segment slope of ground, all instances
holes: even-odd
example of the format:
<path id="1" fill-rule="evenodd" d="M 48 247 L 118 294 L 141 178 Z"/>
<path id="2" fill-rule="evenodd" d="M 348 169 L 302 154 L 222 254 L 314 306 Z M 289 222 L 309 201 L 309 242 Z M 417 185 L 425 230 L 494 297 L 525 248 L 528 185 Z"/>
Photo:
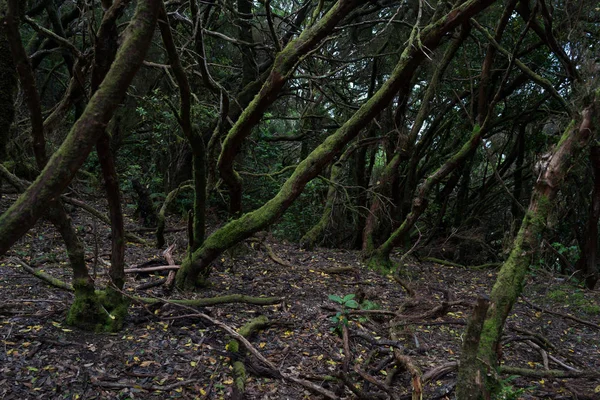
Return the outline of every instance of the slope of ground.
<path id="1" fill-rule="evenodd" d="M 209 289 L 191 294 L 171 292 L 170 298 L 198 298 L 229 294 L 280 297 L 282 302 L 268 306 L 233 303 L 199 309 L 236 330 L 261 314 L 269 318 L 268 326 L 248 338 L 255 348 L 285 374 L 311 382 L 343 398 L 411 398 L 411 377 L 393 351 L 397 350 L 429 377 L 424 388 L 424 399 L 452 398 L 463 330 L 472 305 L 479 293 L 488 293 L 497 273 L 494 269 L 477 270 L 414 260 L 407 264 L 403 280 L 413 292 L 411 297 L 395 279 L 365 269 L 357 252 L 324 249 L 308 252 L 264 236 L 246 242 L 217 261 Z M 69 282 L 70 273 L 61 243 L 51 226 L 42 221 L 0 261 L 0 399 L 62 398 L 67 399 L 161 399 L 165 398 L 206 399 L 235 397 L 232 361 L 243 360 L 248 371 L 245 393 L 246 399 L 290 399 L 319 398 L 310 388 L 282 378 L 243 350 L 236 354 L 227 345 L 230 338 L 222 329 L 170 303 L 150 307 L 133 301 L 125 329 L 117 334 L 94 334 L 73 329 L 63 323 L 73 294 L 52 287 L 21 269 L 20 261 Z M 503 349 L 503 364 L 542 372 L 546 368 L 570 371 L 600 371 L 600 292 L 583 290 L 563 277 L 542 270 L 530 274 L 522 297 L 508 320 Z M 593 378 L 565 379 L 503 375 L 506 399 L 600 399 L 600 380 Z M 74 220 L 86 244 L 90 266 L 95 265 L 99 287 L 106 279 L 106 267 L 100 260 L 108 260 L 109 237 L 107 228 L 79 210 L 73 210 Z M 166 296 L 162 286 L 137 292 L 138 285 L 161 278 L 158 274 L 141 277 L 130 274 L 125 293 L 158 297 Z M 162 254 L 151 247 L 128 245 L 126 264 L 134 267 Z M 343 296 L 354 293 L 363 310 L 344 309 L 328 295 Z M 184 256 L 185 239 L 180 232 L 169 235 L 168 243 L 180 243 L 174 254 L 177 262 Z M 346 316 L 349 335 L 346 346 L 340 334 Z M 13 197 L 4 195 L 0 206 L 3 210 Z"/>

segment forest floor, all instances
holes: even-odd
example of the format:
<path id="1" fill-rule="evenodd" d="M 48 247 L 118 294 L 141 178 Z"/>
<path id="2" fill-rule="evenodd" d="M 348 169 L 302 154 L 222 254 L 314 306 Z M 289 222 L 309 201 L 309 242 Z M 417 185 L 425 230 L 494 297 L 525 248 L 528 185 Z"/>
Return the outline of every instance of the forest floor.
<path id="1" fill-rule="evenodd" d="M 356 391 L 369 394 L 370 398 L 388 398 L 387 389 L 396 398 L 411 398 L 411 376 L 395 362 L 391 348 L 399 348 L 427 377 L 423 399 L 454 399 L 455 363 L 459 357 L 464 324 L 479 293 L 489 293 L 498 271 L 493 269 L 480 270 L 413 260 L 407 264 L 404 279 L 414 292 L 412 296 L 390 276 L 384 276 L 364 268 L 358 252 L 319 248 L 314 251 L 302 251 L 292 244 L 273 240 L 268 234 L 260 239 L 247 242 L 217 260 L 209 288 L 195 293 L 170 293 L 169 298 L 187 299 L 234 294 L 281 297 L 279 304 L 264 306 L 236 303 L 205 307 L 198 310 L 236 329 L 262 314 L 269 318 L 269 326 L 248 338 L 255 348 L 283 373 L 313 382 L 345 398 L 355 397 L 335 379 L 343 370 Z M 190 314 L 190 310 L 166 303 L 149 307 L 133 301 L 124 330 L 115 334 L 82 332 L 65 324 L 65 316 L 73 297 L 72 293 L 52 287 L 23 270 L 19 261 L 70 282 L 70 273 L 59 237 L 47 222 L 40 222 L 0 262 L 0 399 L 162 399 L 166 398 L 201 399 L 231 398 L 234 394 L 231 360 L 241 357 L 228 351 L 229 336 L 218 327 Z M 502 358 L 504 365 L 544 371 L 544 362 L 552 370 L 600 371 L 600 291 L 585 291 L 564 277 L 539 269 L 528 275 L 524 293 L 506 323 Z M 504 375 L 502 379 L 505 399 L 600 399 L 600 379 L 561 379 Z M 266 372 L 257 359 L 249 355 L 243 358 L 248 369 L 245 394 L 246 399 L 300 399 L 320 397 L 304 387 Z M 90 267 L 97 257 L 109 261 L 109 229 L 77 208 L 72 213 L 87 250 Z M 355 293 L 364 310 L 375 308 L 380 312 L 348 313 L 349 355 L 332 319 L 341 307 L 329 295 L 342 296 Z M 130 243 L 125 254 L 129 268 L 161 257 L 161 250 Z M 130 274 L 124 291 L 133 295 L 165 297 L 163 286 L 137 292 L 138 285 L 160 278 L 160 273 L 143 277 Z M 184 257 L 185 241 L 183 232 L 168 234 L 167 243 L 178 243 L 174 253 L 176 263 Z M 97 286 L 106 283 L 106 266 L 97 261 Z M 0 213 L 15 197 L 5 194 L 0 202 Z M 137 228 L 136 221 L 128 219 L 127 228 Z M 341 273 L 330 268 L 352 267 Z"/>

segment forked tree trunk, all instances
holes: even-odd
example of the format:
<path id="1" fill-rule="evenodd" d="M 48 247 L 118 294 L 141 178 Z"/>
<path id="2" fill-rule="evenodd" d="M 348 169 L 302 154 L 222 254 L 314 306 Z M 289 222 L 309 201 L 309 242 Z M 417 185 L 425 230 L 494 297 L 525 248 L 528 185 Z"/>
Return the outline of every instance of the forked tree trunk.
<path id="1" fill-rule="evenodd" d="M 488 399 L 498 386 L 496 370 L 498 366 L 501 338 L 505 321 L 522 290 L 523 282 L 532 258 L 536 252 L 557 192 L 578 153 L 593 137 L 592 119 L 598 111 L 597 105 L 593 104 L 585 109 L 582 114 L 582 121 L 578 127 L 574 120 L 565 131 L 555 149 L 547 167 L 535 184 L 531 200 L 517 236 L 514 241 L 509 257 L 500 270 L 490 296 L 490 306 L 483 327 L 479 343 L 478 356 L 469 363 L 462 364 L 460 368 L 470 371 L 479 371 L 478 373 L 462 374 L 462 376 L 480 376 L 484 378 L 475 386 L 477 390 L 472 399 Z M 466 378 L 458 382 L 458 391 L 465 385 L 471 385 Z"/>
<path id="2" fill-rule="evenodd" d="M 190 288 L 204 284 L 210 272 L 210 263 L 225 250 L 276 221 L 302 192 L 306 184 L 318 174 L 348 142 L 354 138 L 395 96 L 400 87 L 425 58 L 422 48 L 435 50 L 446 33 L 454 29 L 466 20 L 492 4 L 495 0 L 470 0 L 457 7 L 448 14 L 437 21 L 423 28 L 420 32 L 420 44 L 413 43 L 408 45 L 403 52 L 389 79 L 347 122 L 315 149 L 301 162 L 276 195 L 260 208 L 228 223 L 208 237 L 200 248 L 194 252 L 190 258 L 184 262 L 177 274 L 177 286 L 181 288 Z"/>

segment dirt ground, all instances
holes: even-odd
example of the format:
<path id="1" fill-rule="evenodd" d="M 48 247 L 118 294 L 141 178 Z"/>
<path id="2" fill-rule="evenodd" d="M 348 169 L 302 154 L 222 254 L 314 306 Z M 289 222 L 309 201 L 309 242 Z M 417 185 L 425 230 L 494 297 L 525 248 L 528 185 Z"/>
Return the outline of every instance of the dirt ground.
<path id="1" fill-rule="evenodd" d="M 424 399 L 453 399 L 457 369 L 450 363 L 458 361 L 465 322 L 478 294 L 489 293 L 497 272 L 494 268 L 481 270 L 411 260 L 403 278 L 414 292 L 412 297 L 390 276 L 382 276 L 365 268 L 357 252 L 318 248 L 308 253 L 291 244 L 275 241 L 268 235 L 247 242 L 220 258 L 216 264 L 209 288 L 195 293 L 169 293 L 171 299 L 201 298 L 231 294 L 276 297 L 282 300 L 266 307 L 242 303 L 223 304 L 198 310 L 237 330 L 261 314 L 269 319 L 268 326 L 248 338 L 254 347 L 284 374 L 303 379 L 337 394 L 340 398 L 357 398 L 348 385 L 369 398 L 411 398 L 411 374 L 394 359 L 392 348 L 407 356 L 429 378 L 424 387 Z M 149 306 L 133 301 L 124 330 L 115 334 L 82 332 L 65 324 L 65 316 L 74 295 L 53 287 L 24 271 L 20 261 L 69 282 L 70 278 L 65 252 L 52 226 L 42 221 L 0 261 L 0 399 L 162 399 L 166 398 L 209 399 L 234 398 L 232 361 L 243 360 L 247 369 L 245 399 L 298 399 L 321 398 L 307 387 L 280 377 L 243 349 L 232 353 L 227 332 L 173 304 Z M 528 276 L 523 295 L 506 323 L 502 360 L 504 365 L 542 371 L 545 367 L 578 375 L 583 371 L 600 372 L 600 292 L 583 290 L 565 276 L 537 269 Z M 504 399 L 600 399 L 600 378 L 537 378 L 503 374 Z M 109 254 L 109 229 L 79 209 L 72 209 L 72 215 L 86 247 L 90 269 L 95 265 L 98 288 L 105 284 Z M 125 291 L 133 296 L 162 297 L 167 295 L 161 286 L 142 291 L 135 288 L 165 275 L 156 274 L 143 276 L 129 273 Z M 126 254 L 126 263 L 131 268 L 161 256 L 160 249 L 129 243 Z M 363 311 L 342 310 L 328 295 L 344 296 L 355 293 Z M 337 311 L 348 317 L 348 353 L 334 328 L 342 326 L 334 321 Z M 184 231 L 167 235 L 168 244 L 176 243 L 175 260 L 181 262 L 185 249 Z M 0 213 L 15 197 L 4 194 L 0 203 Z M 128 219 L 129 230 L 137 228 L 136 221 Z M 152 233 L 137 232 L 152 242 Z M 184 225 L 181 221 L 170 221 L 169 227 Z M 351 267 L 335 272 L 333 267 Z M 347 386 L 339 383 L 345 375 Z"/>

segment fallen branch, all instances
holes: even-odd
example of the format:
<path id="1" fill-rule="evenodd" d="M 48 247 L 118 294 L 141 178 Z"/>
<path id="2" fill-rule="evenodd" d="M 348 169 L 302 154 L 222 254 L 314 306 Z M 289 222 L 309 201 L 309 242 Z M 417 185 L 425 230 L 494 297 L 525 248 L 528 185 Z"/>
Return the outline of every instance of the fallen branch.
<path id="1" fill-rule="evenodd" d="M 522 296 L 522 298 L 528 305 L 537 310 L 546 313 L 559 316 L 564 318 L 569 319 L 587 326 L 595 328 L 600 330 L 600 325 L 578 318 L 571 315 L 555 311 L 552 311 L 536 305 L 526 298 L 527 297 Z"/>
<path id="2" fill-rule="evenodd" d="M 139 285 L 134 289 L 137 291 L 145 290 L 151 288 L 159 286 L 165 284 L 167 280 L 167 278 L 163 278 L 158 280 L 149 282 L 144 284 Z"/>
<path id="3" fill-rule="evenodd" d="M 139 388 L 150 391 L 163 391 L 167 392 L 173 390 L 182 386 L 185 386 L 196 382 L 196 380 L 188 380 L 180 381 L 170 385 L 164 386 L 159 385 L 141 384 L 136 382 L 126 383 L 116 382 L 102 381 L 96 378 L 92 378 L 90 382 L 94 385 L 114 389 L 135 388 Z"/>
<path id="4" fill-rule="evenodd" d="M 151 267 L 143 268 L 129 268 L 124 270 L 125 273 L 135 273 L 152 272 L 170 270 L 176 270 L 180 269 L 181 265 L 164 265 L 160 266 Z"/>
<path id="5" fill-rule="evenodd" d="M 516 375 L 535 378 L 600 378 L 600 371 L 574 371 L 570 370 L 566 371 L 558 370 L 535 370 L 527 368 L 504 366 L 500 366 L 499 371 L 502 374 Z"/>
<path id="6" fill-rule="evenodd" d="M 426 257 L 421 260 L 431 262 L 438 264 L 455 267 L 467 269 L 471 269 L 478 270 L 496 268 L 500 267 L 503 263 L 487 263 L 479 265 L 472 266 L 468 266 L 441 259 L 436 258 L 432 257 Z"/>
<path id="7" fill-rule="evenodd" d="M 291 268 L 295 267 L 290 263 L 282 259 L 275 254 L 270 246 L 266 243 L 262 243 L 262 244 L 265 248 L 266 249 L 269 256 L 274 262 L 283 266 Z"/>
<path id="8" fill-rule="evenodd" d="M 270 361 L 263 356 L 246 338 L 224 323 L 209 316 L 203 313 L 195 312 L 195 313 L 184 316 L 189 318 L 194 317 L 203 319 L 221 328 L 243 345 L 250 353 L 270 369 L 277 372 L 283 379 L 293 382 L 327 398 L 337 400 L 339 397 L 332 392 L 322 387 L 311 382 L 291 375 L 281 371 Z M 167 301 L 168 303 L 177 304 L 173 301 Z M 188 307 L 184 307 L 188 309 L 194 310 Z"/>
<path id="9" fill-rule="evenodd" d="M 25 271 L 39 278 L 52 286 L 68 291 L 73 292 L 74 290 L 71 285 L 44 272 L 33 268 L 20 259 L 16 257 L 11 257 L 9 260 L 20 265 Z"/>
<path id="10" fill-rule="evenodd" d="M 281 303 L 283 299 L 275 297 L 255 297 L 237 294 L 232 294 L 230 295 L 220 296 L 209 298 L 190 299 L 178 300 L 167 300 L 158 298 L 138 297 L 133 297 L 133 299 L 147 304 L 170 303 L 182 306 L 194 307 L 211 306 L 220 304 L 235 303 L 239 303 L 259 305 L 272 305 Z"/>

